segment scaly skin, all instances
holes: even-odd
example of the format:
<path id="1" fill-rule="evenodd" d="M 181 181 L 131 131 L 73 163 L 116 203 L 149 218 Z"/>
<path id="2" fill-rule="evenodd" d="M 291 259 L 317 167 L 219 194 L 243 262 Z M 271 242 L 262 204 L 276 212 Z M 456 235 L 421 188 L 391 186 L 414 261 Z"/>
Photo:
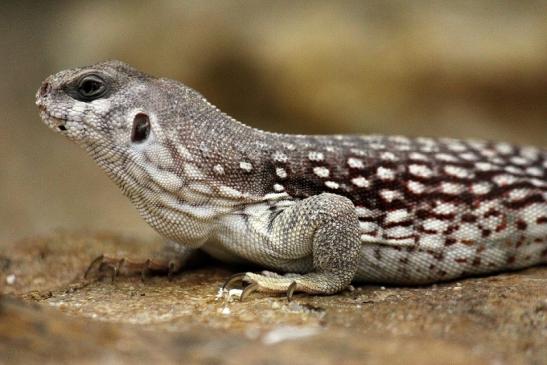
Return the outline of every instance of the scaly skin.
<path id="1" fill-rule="evenodd" d="M 118 61 L 109 61 L 92 66 L 59 72 L 46 80 L 36 96 L 45 124 L 83 146 L 135 205 L 145 220 L 162 235 L 179 245 L 178 255 L 186 257 L 189 250 L 199 248 L 222 260 L 237 262 L 251 262 L 287 275 L 246 273 L 243 278 L 253 289 L 272 292 L 298 291 L 327 294 L 339 292 L 354 281 L 412 284 L 430 283 L 470 275 L 510 270 L 547 262 L 547 150 L 481 141 L 352 135 L 316 136 L 278 134 L 261 131 L 244 125 L 224 114 L 193 90 L 175 81 L 148 76 Z"/>

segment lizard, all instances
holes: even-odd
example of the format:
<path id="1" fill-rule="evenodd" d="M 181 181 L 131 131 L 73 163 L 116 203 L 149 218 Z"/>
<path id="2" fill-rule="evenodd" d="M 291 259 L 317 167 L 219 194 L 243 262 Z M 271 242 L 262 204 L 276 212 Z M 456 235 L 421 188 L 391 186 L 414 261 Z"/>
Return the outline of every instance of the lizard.
<path id="1" fill-rule="evenodd" d="M 335 294 L 358 282 L 409 285 L 419 285 L 517 269 L 547 263 L 547 149 L 481 140 L 371 135 L 296 135 L 268 132 L 248 126 L 222 112 L 198 92 L 177 81 L 150 76 L 120 61 L 110 60 L 90 66 L 61 71 L 47 78 L 36 93 L 36 101 L 43 123 L 83 147 L 137 208 L 144 220 L 167 240 L 164 261 L 147 261 L 136 266 L 140 270 L 168 268 L 169 273 L 180 270 L 198 249 L 220 260 L 237 264 L 252 263 L 268 271 L 238 273 L 226 282 L 231 285 L 238 281 L 245 285 L 241 298 L 253 292 L 284 293 Z M 100 264 L 111 263 L 118 271 L 124 260 L 111 261 L 100 255 Z"/>

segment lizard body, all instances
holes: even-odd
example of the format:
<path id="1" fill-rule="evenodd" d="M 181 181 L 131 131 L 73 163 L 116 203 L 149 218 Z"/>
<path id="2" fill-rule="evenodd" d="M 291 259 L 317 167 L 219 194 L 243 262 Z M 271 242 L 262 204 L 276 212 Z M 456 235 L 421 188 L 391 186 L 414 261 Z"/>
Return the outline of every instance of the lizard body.
<path id="1" fill-rule="evenodd" d="M 224 114 L 195 91 L 176 81 L 148 76 L 119 61 L 108 61 L 93 66 L 63 71 L 48 78 L 37 93 L 37 105 L 46 124 L 82 146 L 122 190 L 152 227 L 179 247 L 179 254 L 199 248 L 222 260 L 251 262 L 287 275 L 246 273 L 243 279 L 262 291 L 283 292 L 289 289 L 314 293 L 336 293 L 354 281 L 412 284 L 430 283 L 470 275 L 510 270 L 547 262 L 547 150 L 539 148 L 472 140 L 347 135 L 313 136 L 271 133 L 249 127 Z"/>

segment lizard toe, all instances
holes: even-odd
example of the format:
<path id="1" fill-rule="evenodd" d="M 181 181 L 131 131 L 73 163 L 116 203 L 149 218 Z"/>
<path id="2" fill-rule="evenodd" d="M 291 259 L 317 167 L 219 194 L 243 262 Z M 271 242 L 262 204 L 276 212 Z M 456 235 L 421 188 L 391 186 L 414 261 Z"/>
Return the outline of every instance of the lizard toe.
<path id="1" fill-rule="evenodd" d="M 225 282 L 223 283 L 222 287 L 222 291 L 229 290 L 230 290 L 234 283 L 242 283 L 247 273 L 236 273 L 227 278 Z"/>

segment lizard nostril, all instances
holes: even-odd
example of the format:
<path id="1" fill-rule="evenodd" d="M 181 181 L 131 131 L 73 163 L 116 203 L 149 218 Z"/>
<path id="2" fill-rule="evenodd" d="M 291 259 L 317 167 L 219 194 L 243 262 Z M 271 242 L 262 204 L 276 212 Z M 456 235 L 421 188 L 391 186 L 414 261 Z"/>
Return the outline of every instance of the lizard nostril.
<path id="1" fill-rule="evenodd" d="M 50 93 L 51 89 L 51 87 L 49 83 L 48 82 L 44 82 L 40 88 L 40 89 L 39 93 L 41 97 L 45 97 L 46 96 Z"/>

